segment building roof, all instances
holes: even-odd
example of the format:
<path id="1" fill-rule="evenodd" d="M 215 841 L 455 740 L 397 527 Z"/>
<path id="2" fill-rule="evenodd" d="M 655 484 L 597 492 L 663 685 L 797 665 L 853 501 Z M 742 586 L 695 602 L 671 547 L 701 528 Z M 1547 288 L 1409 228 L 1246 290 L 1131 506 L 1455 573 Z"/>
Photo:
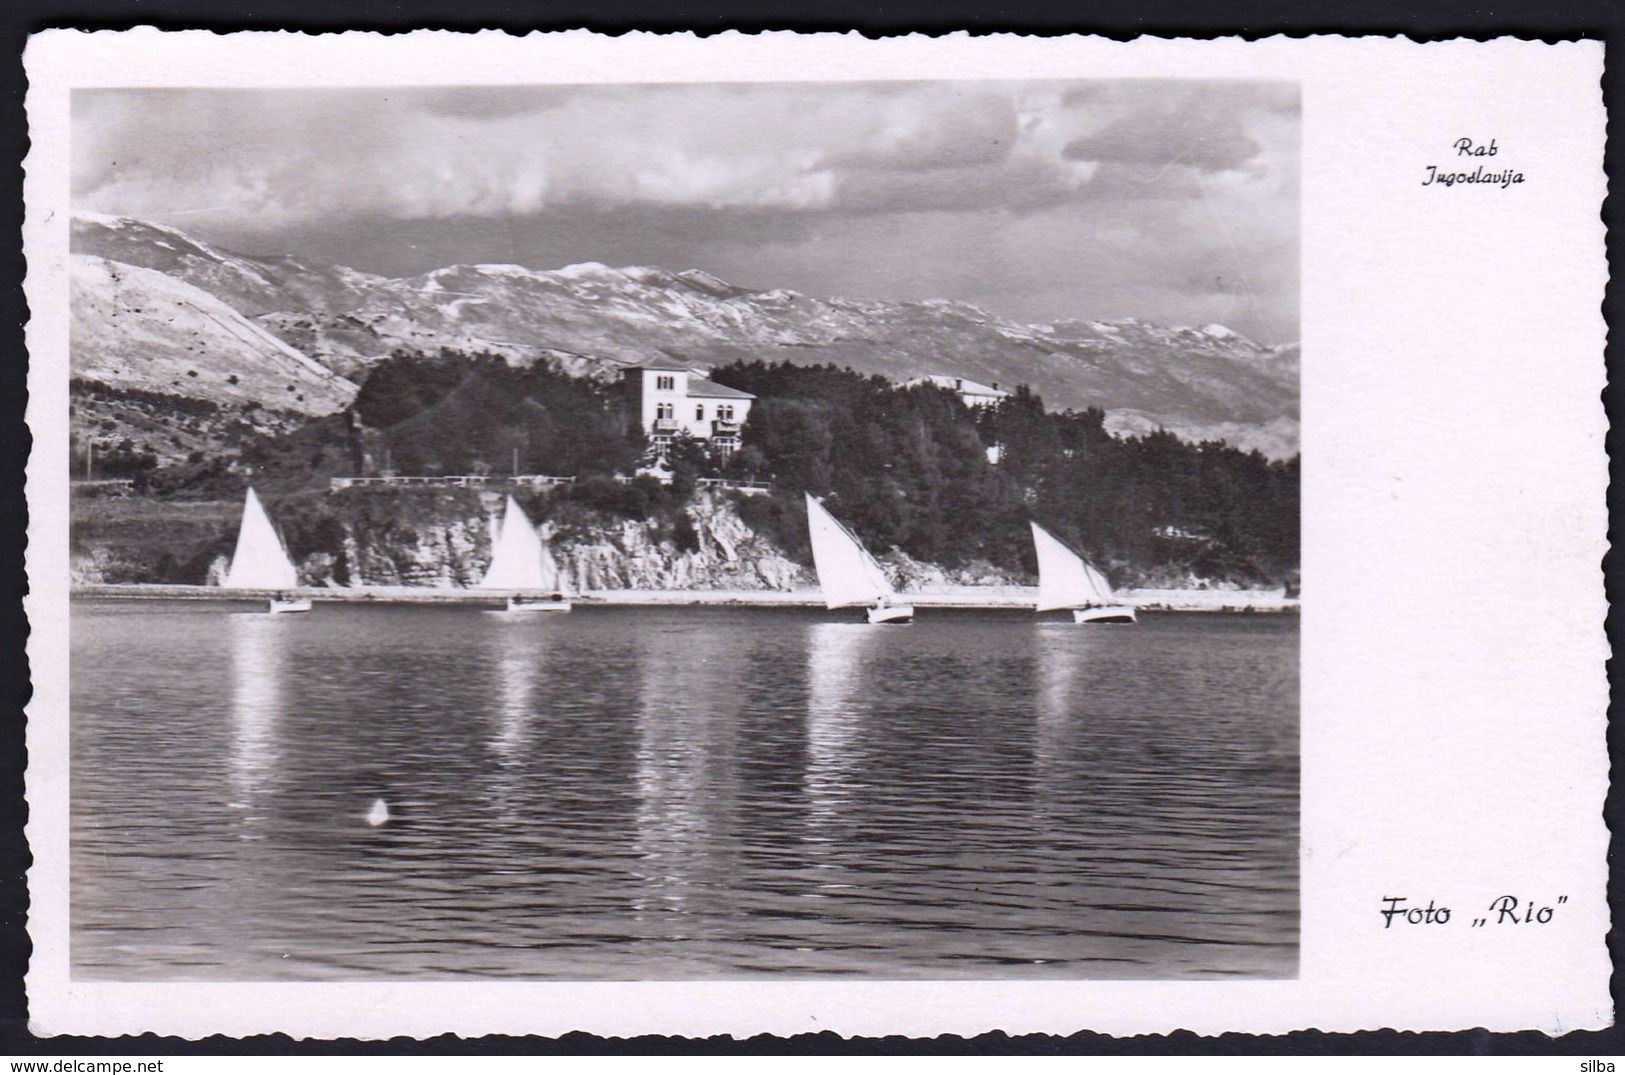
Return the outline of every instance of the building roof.
<path id="1" fill-rule="evenodd" d="M 966 395 L 974 395 L 1000 397 L 1008 397 L 1011 393 L 994 385 L 987 385 L 969 379 L 939 374 L 934 374 L 916 378 L 906 383 L 908 385 L 917 385 L 930 384 Z"/>
<path id="2" fill-rule="evenodd" d="M 630 372 L 646 370 L 664 372 L 679 372 L 690 373 L 696 370 L 693 366 L 670 360 L 652 359 L 622 367 L 623 375 Z"/>
<path id="3" fill-rule="evenodd" d="M 704 377 L 691 374 L 688 380 L 686 393 L 688 397 L 731 399 L 752 399 L 756 398 L 753 394 L 714 382 Z"/>

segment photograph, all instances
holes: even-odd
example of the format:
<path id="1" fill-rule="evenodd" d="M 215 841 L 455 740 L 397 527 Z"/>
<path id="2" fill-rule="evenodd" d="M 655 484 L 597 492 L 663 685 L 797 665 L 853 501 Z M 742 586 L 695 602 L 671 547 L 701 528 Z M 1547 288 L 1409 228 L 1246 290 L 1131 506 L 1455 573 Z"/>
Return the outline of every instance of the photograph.
<path id="1" fill-rule="evenodd" d="M 159 31 L 39 32 L 28 44 L 27 267 L 27 999 L 31 1034 L 418 1044 L 484 1038 L 942 1040 L 1442 1032 L 1563 1036 L 1609 1028 L 1607 508 L 1603 50 L 1598 41 L 952 35 Z"/>
<path id="2" fill-rule="evenodd" d="M 1292 980 L 1300 967 L 1300 82 L 1290 78 L 1036 78 L 332 86 L 84 86 L 69 94 L 66 451 L 68 482 L 68 975 L 73 982 Z"/>

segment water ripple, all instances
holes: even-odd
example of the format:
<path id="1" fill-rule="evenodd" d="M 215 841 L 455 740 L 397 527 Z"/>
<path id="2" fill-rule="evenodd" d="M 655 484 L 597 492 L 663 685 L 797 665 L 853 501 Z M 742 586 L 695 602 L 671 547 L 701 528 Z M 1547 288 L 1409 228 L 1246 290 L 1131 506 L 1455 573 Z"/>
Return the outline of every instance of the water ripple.
<path id="1" fill-rule="evenodd" d="M 896 978 L 1292 976 L 1298 955 L 1297 621 L 1285 618 L 1148 616 L 1134 629 L 1072 628 L 998 614 L 926 614 L 908 630 L 874 628 L 792 610 L 580 610 L 568 616 L 484 617 L 465 609 L 324 606 L 302 617 L 240 616 L 202 607 L 83 602 L 73 608 L 72 757 L 73 957 L 76 976 L 117 980 L 458 978 L 633 979 L 853 974 Z M 386 824 L 366 821 L 376 799 L 389 804 Z"/>

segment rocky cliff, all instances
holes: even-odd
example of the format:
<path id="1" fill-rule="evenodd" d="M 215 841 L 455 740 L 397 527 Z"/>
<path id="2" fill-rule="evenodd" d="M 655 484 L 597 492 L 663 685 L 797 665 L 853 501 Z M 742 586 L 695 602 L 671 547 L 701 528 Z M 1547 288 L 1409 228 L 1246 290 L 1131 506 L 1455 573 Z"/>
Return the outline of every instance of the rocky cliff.
<path id="1" fill-rule="evenodd" d="M 792 589 L 813 584 L 812 574 L 752 531 L 739 517 L 730 501 L 719 494 L 698 494 L 685 510 L 692 527 L 694 548 L 682 549 L 658 521 L 600 518 L 589 522 L 543 519 L 536 529 L 560 572 L 560 587 L 572 591 L 607 589 Z M 417 514 L 409 528 L 393 518 L 382 522 L 340 511 L 344 533 L 337 558 L 314 552 L 301 560 L 301 574 L 310 584 L 319 584 L 329 576 L 341 576 L 353 585 L 477 586 L 491 558 L 493 524 L 503 508 L 501 494 L 441 495 L 437 509 Z"/>
<path id="2" fill-rule="evenodd" d="M 493 522 L 502 512 L 503 494 L 450 491 L 400 493 L 350 491 L 271 504 L 305 585 L 470 587 L 478 585 L 491 559 Z M 542 518 L 537 531 L 560 570 L 561 588 L 572 590 L 623 589 L 793 589 L 814 586 L 814 574 L 747 527 L 726 495 L 701 493 L 683 510 L 692 528 L 685 549 L 662 523 L 575 513 L 566 520 Z M 80 584 L 119 583 L 219 584 L 235 540 L 236 505 L 165 504 L 135 498 L 80 502 L 75 508 L 73 582 Z"/>

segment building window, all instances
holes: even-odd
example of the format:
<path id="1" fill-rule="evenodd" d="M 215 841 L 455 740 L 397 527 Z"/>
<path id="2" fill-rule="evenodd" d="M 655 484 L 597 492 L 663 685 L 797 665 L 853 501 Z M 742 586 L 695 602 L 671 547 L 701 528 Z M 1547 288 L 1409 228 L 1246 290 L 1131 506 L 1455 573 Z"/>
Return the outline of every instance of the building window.
<path id="1" fill-rule="evenodd" d="M 705 416 L 705 408 L 704 404 L 698 404 L 696 407 L 696 420 L 703 420 Z"/>
<path id="2" fill-rule="evenodd" d="M 669 420 L 674 418 L 674 408 L 672 404 L 668 403 L 662 403 L 657 405 L 656 418 L 662 420 Z"/>
<path id="3" fill-rule="evenodd" d="M 674 390 L 675 384 L 675 378 L 671 375 L 658 375 L 656 379 L 656 388 L 660 391 L 670 391 Z"/>
<path id="4" fill-rule="evenodd" d="M 732 405 L 719 405 L 718 417 L 721 421 L 734 421 L 734 409 Z"/>

